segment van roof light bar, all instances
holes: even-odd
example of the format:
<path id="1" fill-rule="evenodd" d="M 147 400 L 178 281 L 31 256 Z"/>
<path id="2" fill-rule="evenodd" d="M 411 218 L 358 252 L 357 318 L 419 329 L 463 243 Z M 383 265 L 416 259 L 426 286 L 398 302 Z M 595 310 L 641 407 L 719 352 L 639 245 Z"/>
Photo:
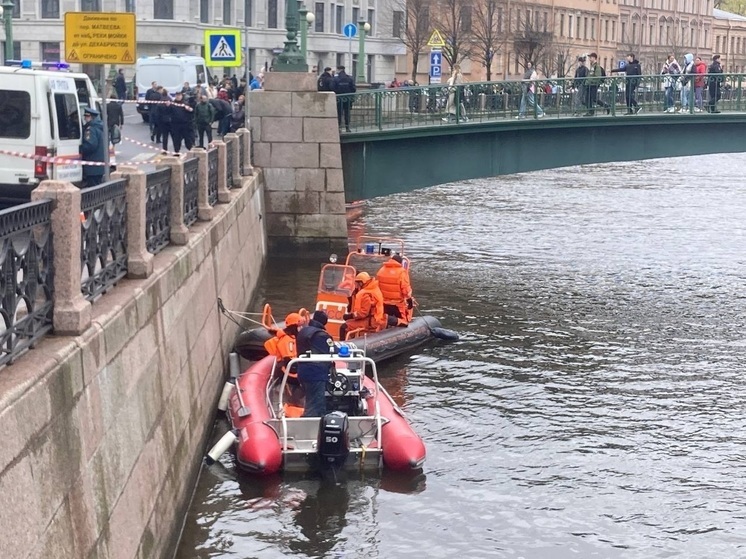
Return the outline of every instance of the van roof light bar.
<path id="1" fill-rule="evenodd" d="M 70 66 L 68 63 L 56 61 L 45 61 L 37 62 L 27 59 L 18 60 L 10 59 L 6 61 L 6 66 L 17 66 L 24 69 L 41 68 L 51 70 L 69 70 Z"/>

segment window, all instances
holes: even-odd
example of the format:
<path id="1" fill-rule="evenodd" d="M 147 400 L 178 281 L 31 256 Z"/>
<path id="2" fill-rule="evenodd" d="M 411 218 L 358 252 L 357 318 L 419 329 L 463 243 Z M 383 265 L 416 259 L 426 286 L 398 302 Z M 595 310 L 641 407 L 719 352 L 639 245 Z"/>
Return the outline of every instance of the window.
<path id="1" fill-rule="evenodd" d="M 12 59 L 17 60 L 21 59 L 21 52 L 20 41 L 13 41 L 13 55 Z M 5 41 L 2 41 L 2 53 L 5 53 Z M 2 114 L 0 111 L 0 115 Z"/>
<path id="2" fill-rule="evenodd" d="M 637 23 L 633 21 L 632 26 L 632 35 L 631 40 L 633 44 L 633 45 L 637 43 Z"/>
<path id="3" fill-rule="evenodd" d="M 392 33 L 393 37 L 401 38 L 403 33 L 404 12 L 400 11 L 393 11 L 393 29 Z"/>
<path id="4" fill-rule="evenodd" d="M 42 0 L 41 9 L 41 17 L 45 19 L 48 18 L 52 19 L 60 17 L 59 0 Z"/>
<path id="5" fill-rule="evenodd" d="M 232 4 L 231 0 L 223 0 L 223 25 L 231 25 L 232 17 Z"/>
<path id="6" fill-rule="evenodd" d="M 125 12 L 132 13 L 136 13 L 136 7 L 135 0 L 125 0 Z"/>
<path id="7" fill-rule="evenodd" d="M 463 6 L 460 13 L 461 21 L 461 31 L 465 33 L 470 33 L 472 26 L 472 6 Z"/>
<path id="8" fill-rule="evenodd" d="M 154 19 L 173 19 L 173 0 L 154 0 Z"/>
<path id="9" fill-rule="evenodd" d="M 418 21 L 418 26 L 419 28 L 421 23 L 421 29 L 429 30 L 430 26 L 429 19 L 429 7 L 427 6 L 422 9 L 420 20 L 422 21 Z M 406 25 L 406 20 L 405 23 Z"/>
<path id="10" fill-rule="evenodd" d="M 616 21 L 614 20 L 612 20 L 612 42 L 615 41 L 616 41 Z"/>
<path id="11" fill-rule="evenodd" d="M 581 34 L 581 19 L 579 16 L 577 17 L 576 18 L 577 27 L 576 32 L 576 37 L 579 38 L 580 38 Z M 587 23 L 587 19 L 586 17 L 586 21 Z"/>
<path id="12" fill-rule="evenodd" d="M 588 39 L 588 17 L 584 17 L 583 30 L 583 37 L 584 39 Z"/>
<path id="13" fill-rule="evenodd" d="M 543 32 L 545 32 L 546 33 L 548 29 L 548 14 L 549 13 L 545 12 L 543 14 Z"/>
<path id="14" fill-rule="evenodd" d="M 500 8 L 497 8 L 497 29 L 499 33 L 503 33 L 503 10 L 500 6 Z"/>
<path id="15" fill-rule="evenodd" d="M 61 140 L 81 139 L 81 124 L 76 96 L 70 93 L 64 94 L 55 93 L 54 96 L 54 101 L 56 116 L 56 123 L 60 141 Z"/>
<path id="16" fill-rule="evenodd" d="M 101 11 L 99 0 L 81 0 L 80 4 L 81 8 L 81 11 Z"/>
<path id="17" fill-rule="evenodd" d="M 375 29 L 375 13 L 374 9 L 368 9 L 368 20 L 367 20 L 370 25 L 371 28 L 369 32 L 369 36 L 373 36 Z"/>
<path id="18" fill-rule="evenodd" d="M 318 2 L 315 5 L 315 15 L 314 30 L 317 32 L 324 32 L 324 23 L 325 7 L 324 3 Z"/>
<path id="19" fill-rule="evenodd" d="M 560 14 L 560 20 L 559 33 L 560 37 L 563 37 L 564 35 L 565 15 L 564 14 Z"/>
<path id="20" fill-rule="evenodd" d="M 693 29 L 690 29 L 690 45 L 694 46 L 694 47 L 698 46 L 695 44 L 695 29 L 691 28 Z"/>
<path id="21" fill-rule="evenodd" d="M 60 42 L 40 42 L 41 50 L 41 61 L 60 62 Z"/>
<path id="22" fill-rule="evenodd" d="M 338 34 L 342 34 L 344 25 L 345 25 L 344 20 L 344 5 L 336 5 L 336 19 L 335 23 L 336 27 L 336 31 Z"/>
<path id="23" fill-rule="evenodd" d="M 353 7 L 352 10 L 352 20 L 351 22 L 357 26 L 359 21 L 360 21 L 359 7 Z"/>
<path id="24" fill-rule="evenodd" d="M 276 29 L 278 26 L 278 9 L 277 0 L 268 0 L 267 27 L 271 29 Z"/>
<path id="25" fill-rule="evenodd" d="M 209 6 L 210 0 L 200 0 L 200 23 L 209 23 Z"/>
<path id="26" fill-rule="evenodd" d="M 568 29 L 569 37 L 572 38 L 574 37 L 573 32 L 573 16 L 569 14 L 568 19 Z"/>
<path id="27" fill-rule="evenodd" d="M 626 22 L 621 22 L 621 36 L 622 40 L 626 42 L 628 39 L 626 32 Z"/>
<path id="28" fill-rule="evenodd" d="M 23 91 L 0 90 L 0 137 L 7 138 L 26 138 L 30 137 L 31 106 L 30 93 Z M 20 58 L 20 55 L 16 56 L 14 53 L 15 58 Z"/>
<path id="29" fill-rule="evenodd" d="M 594 40 L 595 40 L 595 18 L 592 18 L 591 21 L 591 39 Z"/>
<path id="30" fill-rule="evenodd" d="M 253 25 L 253 0 L 244 0 L 244 26 L 249 27 Z"/>
<path id="31" fill-rule="evenodd" d="M 651 24 L 649 26 L 649 37 L 648 35 L 649 40 L 649 44 L 654 44 L 654 26 L 655 25 Z"/>
<path id="32" fill-rule="evenodd" d="M 708 30 L 704 30 L 704 37 L 703 44 L 705 45 L 709 44 L 708 41 Z"/>
<path id="33" fill-rule="evenodd" d="M 520 32 L 521 28 L 521 11 L 520 9 L 516 9 L 516 31 Z"/>
<path id="34" fill-rule="evenodd" d="M 604 34 L 605 32 L 605 38 L 604 40 L 608 42 L 609 40 L 609 20 L 606 20 L 604 25 L 605 29 Z"/>

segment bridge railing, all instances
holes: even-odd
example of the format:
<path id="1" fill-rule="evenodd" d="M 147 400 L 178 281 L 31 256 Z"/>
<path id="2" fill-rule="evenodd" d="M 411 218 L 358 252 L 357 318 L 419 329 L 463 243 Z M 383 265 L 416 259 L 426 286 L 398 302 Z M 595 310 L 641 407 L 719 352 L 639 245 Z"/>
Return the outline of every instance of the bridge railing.
<path id="1" fill-rule="evenodd" d="M 226 179 L 240 178 L 226 168 L 231 164 L 235 172 L 250 175 L 251 163 L 241 164 L 239 145 L 249 146 L 248 130 L 242 129 L 232 142 L 216 142 L 212 161 L 204 150 L 193 150 L 185 161 L 172 156 L 161 160 L 162 167 L 146 174 L 137 167 L 122 167 L 110 181 L 94 187 L 82 189 L 61 181 L 43 181 L 32 193 L 32 202 L 0 210 L 0 239 L 4 248 L 0 254 L 0 277 L 4 278 L 0 309 L 0 366 L 11 363 L 50 331 L 63 335 L 79 335 L 90 325 L 90 305 L 95 304 L 125 278 L 146 278 L 152 273 L 154 255 L 170 245 L 185 245 L 189 239 L 189 229 L 197 220 L 210 221 L 213 215 L 210 190 L 216 192 L 214 204 L 227 202 L 232 199 Z"/>
<path id="2" fill-rule="evenodd" d="M 664 112 L 687 114 L 714 112 L 743 111 L 746 82 L 744 74 L 688 74 L 684 76 L 651 75 L 630 77 L 612 74 L 601 78 L 586 78 L 577 80 L 573 78 L 499 81 L 370 90 L 337 96 L 338 103 L 350 107 L 350 132 L 370 132 L 421 126 L 431 126 L 528 118 L 568 118 L 586 116 L 610 116 L 614 117 Z"/>

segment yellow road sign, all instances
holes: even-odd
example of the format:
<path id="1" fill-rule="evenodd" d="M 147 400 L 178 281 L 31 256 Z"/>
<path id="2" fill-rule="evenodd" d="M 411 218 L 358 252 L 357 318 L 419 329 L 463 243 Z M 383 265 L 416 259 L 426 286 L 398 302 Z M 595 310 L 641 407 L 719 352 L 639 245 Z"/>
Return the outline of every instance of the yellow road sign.
<path id="1" fill-rule="evenodd" d="M 436 48 L 441 48 L 447 46 L 440 32 L 437 29 L 433 31 L 427 44 L 428 46 Z"/>
<path id="2" fill-rule="evenodd" d="M 211 29 L 204 32 L 205 59 L 208 66 L 225 66 L 229 67 L 242 66 L 241 31 L 236 29 Z"/>
<path id="3" fill-rule="evenodd" d="M 134 13 L 97 12 L 66 12 L 64 21 L 65 41 L 65 61 L 72 63 L 115 64 L 135 64 L 136 58 L 136 18 Z"/>

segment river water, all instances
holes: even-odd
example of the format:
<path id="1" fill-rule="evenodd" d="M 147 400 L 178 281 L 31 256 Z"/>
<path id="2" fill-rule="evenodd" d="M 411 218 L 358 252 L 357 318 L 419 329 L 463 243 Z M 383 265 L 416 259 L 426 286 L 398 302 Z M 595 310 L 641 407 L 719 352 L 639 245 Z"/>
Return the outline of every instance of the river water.
<path id="1" fill-rule="evenodd" d="M 412 278 L 421 313 L 439 316 L 445 326 L 462 334 L 459 343 L 430 345 L 380 368 L 385 382 L 427 444 L 428 456 L 422 475 L 408 478 L 374 476 L 331 487 L 315 479 L 281 478 L 259 481 L 236 475 L 230 456 L 202 473 L 186 523 L 178 558 L 371 558 L 428 557 L 585 558 L 746 557 L 746 187 L 746 154 L 584 166 L 451 184 L 367 201 L 366 215 L 354 230 L 402 237 L 413 260 Z M 319 263 L 269 261 L 258 303 L 269 299 L 280 314 L 300 305 L 312 307 Z M 227 428 L 219 421 L 216 437 Z"/>

